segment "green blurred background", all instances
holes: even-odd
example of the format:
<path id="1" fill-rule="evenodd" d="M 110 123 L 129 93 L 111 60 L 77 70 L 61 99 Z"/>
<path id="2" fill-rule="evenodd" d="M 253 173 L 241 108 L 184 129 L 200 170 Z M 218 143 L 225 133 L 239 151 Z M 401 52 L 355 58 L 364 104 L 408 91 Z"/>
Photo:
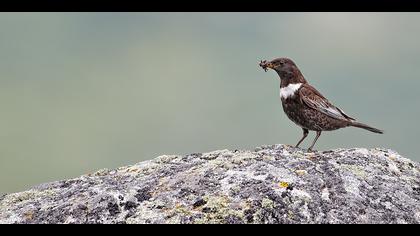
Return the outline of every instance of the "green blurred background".
<path id="1" fill-rule="evenodd" d="M 420 14 L 416 13 L 84 13 L 0 13 L 0 193 L 19 191 L 39 183 L 74 177 L 103 168 L 113 168 L 150 159 L 162 154 L 184 154 L 222 149 L 251 149 L 259 145 L 276 143 L 295 144 L 301 136 L 301 129 L 294 125 L 283 113 L 279 97 L 279 82 L 274 71 L 265 73 L 258 65 L 259 60 L 285 56 L 294 59 L 310 83 L 346 112 L 364 122 L 385 130 L 385 135 L 377 135 L 360 129 L 350 128 L 323 134 L 315 147 L 321 150 L 345 147 L 378 147 L 392 148 L 409 158 L 419 161 L 417 141 L 420 96 L 419 92 L 420 60 Z M 302 147 L 308 147 L 314 136 L 312 132 Z"/>

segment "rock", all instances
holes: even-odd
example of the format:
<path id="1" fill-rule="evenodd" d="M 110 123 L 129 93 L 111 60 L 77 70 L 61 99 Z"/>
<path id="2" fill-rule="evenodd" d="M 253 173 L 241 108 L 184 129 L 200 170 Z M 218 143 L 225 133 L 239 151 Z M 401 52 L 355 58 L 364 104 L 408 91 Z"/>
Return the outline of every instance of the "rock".
<path id="1" fill-rule="evenodd" d="M 320 152 L 308 152 L 285 145 L 265 145 L 252 151 L 224 150 L 201 154 L 197 153 L 183 156 L 167 155 L 151 160 L 113 170 L 103 170 L 77 178 L 40 185 L 24 192 L 5 195 L 0 197 L 0 223 L 235 223 L 404 223 L 415 224 L 420 223 L 420 165 L 403 157 L 391 150 L 355 148 L 351 149 L 342 149 Z"/>

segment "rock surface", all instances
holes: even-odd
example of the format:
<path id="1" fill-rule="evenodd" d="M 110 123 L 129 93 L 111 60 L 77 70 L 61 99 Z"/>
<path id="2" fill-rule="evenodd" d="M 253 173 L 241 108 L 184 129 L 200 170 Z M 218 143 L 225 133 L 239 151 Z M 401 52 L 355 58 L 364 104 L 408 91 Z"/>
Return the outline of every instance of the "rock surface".
<path id="1" fill-rule="evenodd" d="M 392 150 L 378 149 L 342 149 L 320 152 L 309 152 L 284 145 L 271 145 L 257 148 L 253 151 L 235 151 L 223 150 L 206 153 L 191 154 L 186 156 L 164 155 L 152 160 L 113 170 L 103 170 L 73 179 L 44 184 L 24 192 L 0 196 L 0 223 L 420 223 L 420 165 L 401 156 Z"/>

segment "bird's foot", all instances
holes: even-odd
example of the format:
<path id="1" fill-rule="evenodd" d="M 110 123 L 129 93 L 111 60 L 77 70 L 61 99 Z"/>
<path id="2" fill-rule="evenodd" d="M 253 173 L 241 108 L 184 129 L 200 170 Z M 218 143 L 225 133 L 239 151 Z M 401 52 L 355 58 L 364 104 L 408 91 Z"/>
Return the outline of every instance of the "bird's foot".
<path id="1" fill-rule="evenodd" d="M 298 148 L 300 147 L 290 144 L 285 144 L 286 147 L 291 148 Z"/>

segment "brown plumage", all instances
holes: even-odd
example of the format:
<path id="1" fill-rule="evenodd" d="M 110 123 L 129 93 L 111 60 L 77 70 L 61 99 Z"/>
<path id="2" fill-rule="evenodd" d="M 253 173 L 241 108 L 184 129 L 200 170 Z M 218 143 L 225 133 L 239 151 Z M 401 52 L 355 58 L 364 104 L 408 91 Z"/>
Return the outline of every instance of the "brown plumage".
<path id="1" fill-rule="evenodd" d="M 281 80 L 280 85 L 280 93 L 283 109 L 289 119 L 302 128 L 303 132 L 303 136 L 296 145 L 297 148 L 303 140 L 307 137 L 309 130 L 317 132 L 317 136 L 308 150 L 312 149 L 320 135 L 322 131 L 329 131 L 350 126 L 361 128 L 377 133 L 383 133 L 383 131 L 358 122 L 353 118 L 344 113 L 341 109 L 335 106 L 331 103 L 318 91 L 308 83 L 296 65 L 291 59 L 285 58 L 279 58 L 271 61 L 261 61 L 260 66 L 266 71 L 272 69 L 277 72 Z"/>

